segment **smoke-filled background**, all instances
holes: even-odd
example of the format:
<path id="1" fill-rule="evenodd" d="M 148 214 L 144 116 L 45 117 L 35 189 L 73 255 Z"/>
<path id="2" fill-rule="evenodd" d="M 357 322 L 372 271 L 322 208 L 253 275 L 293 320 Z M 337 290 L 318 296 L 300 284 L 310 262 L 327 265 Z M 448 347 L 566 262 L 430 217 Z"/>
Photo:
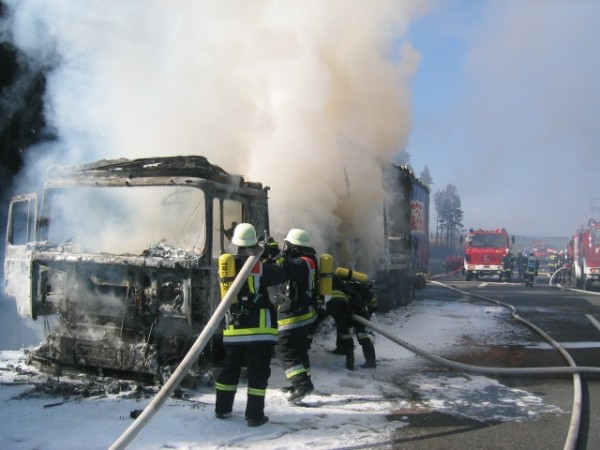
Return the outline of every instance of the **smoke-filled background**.
<path id="1" fill-rule="evenodd" d="M 86 162 L 101 158 L 200 153 L 227 170 L 270 186 L 273 231 L 281 236 L 291 225 L 308 228 L 319 251 L 341 238 L 349 228 L 366 237 L 375 226 L 380 197 L 379 167 L 402 149 L 409 150 L 415 174 L 428 165 L 433 179 L 432 193 L 452 182 L 461 196 L 465 227 L 504 228 L 517 235 L 568 236 L 593 215 L 600 216 L 600 205 L 598 151 L 600 133 L 600 1 L 586 0 L 288 1 L 129 1 L 80 1 L 3 0 L 2 41 L 15 47 L 21 69 L 18 80 L 2 92 L 2 113 L 41 101 L 20 88 L 35 86 L 44 93 L 41 117 L 27 117 L 19 130 L 2 131 L 26 159 L 27 167 L 45 168 L 50 161 Z M 43 179 L 39 172 L 20 170 L 18 191 L 30 190 L 26 183 Z M 6 174 L 16 172 L 16 163 L 2 168 L 3 205 L 9 189 Z M 29 133 L 30 141 L 54 141 L 51 145 L 33 147 L 15 138 Z"/>
<path id="2" fill-rule="evenodd" d="M 28 0 L 8 2 L 4 33 L 26 54 L 32 67 L 43 65 L 47 73 L 43 115 L 56 140 L 28 152 L 26 178 L 20 177 L 21 187 L 33 180 L 40 180 L 49 162 L 76 163 L 108 158 L 201 154 L 226 170 L 270 186 L 272 232 L 281 239 L 289 228 L 306 228 L 317 251 L 326 251 L 333 243 L 346 239 L 349 228 L 356 236 L 381 236 L 381 207 L 383 199 L 381 168 L 405 145 L 411 125 L 409 82 L 417 69 L 419 54 L 407 43 L 398 43 L 413 17 L 424 10 L 422 1 L 229 1 L 59 1 Z M 375 258 L 379 252 L 365 247 L 362 251 Z M 382 244 L 371 238 L 363 241 Z"/>

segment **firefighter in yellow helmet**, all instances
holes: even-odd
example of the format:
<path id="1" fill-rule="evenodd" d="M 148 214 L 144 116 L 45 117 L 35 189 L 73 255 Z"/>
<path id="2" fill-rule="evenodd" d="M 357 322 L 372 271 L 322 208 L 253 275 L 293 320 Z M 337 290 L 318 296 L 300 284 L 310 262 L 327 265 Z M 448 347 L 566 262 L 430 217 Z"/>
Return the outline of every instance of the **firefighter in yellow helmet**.
<path id="1" fill-rule="evenodd" d="M 245 417 L 248 426 L 261 426 L 269 420 L 264 414 L 265 396 L 271 372 L 270 364 L 272 349 L 277 342 L 276 311 L 269 298 L 268 287 L 279 284 L 284 280 L 284 272 L 278 265 L 258 262 L 252 270 L 228 311 L 223 332 L 223 344 L 226 356 L 221 370 L 216 379 L 216 395 L 215 414 L 217 418 L 224 419 L 230 416 L 239 381 L 242 365 L 247 364 L 248 385 Z M 263 250 L 258 244 L 255 229 L 251 224 L 241 222 L 234 230 L 232 240 L 234 251 L 235 273 L 239 273 L 247 258 Z"/>
<path id="2" fill-rule="evenodd" d="M 287 378 L 291 383 L 290 394 L 287 400 L 293 404 L 297 404 L 307 395 L 314 390 L 310 374 L 310 364 L 308 352 L 309 346 L 309 341 L 307 337 L 311 330 L 312 325 L 317 318 L 316 305 L 318 294 L 317 289 L 318 263 L 315 250 L 311 246 L 308 233 L 301 229 L 291 229 L 284 240 L 282 251 L 283 260 L 282 264 L 285 274 L 285 280 L 277 297 L 278 343 L 276 347 L 276 354 Z"/>

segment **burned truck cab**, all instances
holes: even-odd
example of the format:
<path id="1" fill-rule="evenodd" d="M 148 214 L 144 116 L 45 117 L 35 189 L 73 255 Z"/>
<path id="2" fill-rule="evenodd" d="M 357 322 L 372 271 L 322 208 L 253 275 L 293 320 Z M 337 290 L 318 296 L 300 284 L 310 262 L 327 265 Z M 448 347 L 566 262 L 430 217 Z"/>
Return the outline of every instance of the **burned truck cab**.
<path id="1" fill-rule="evenodd" d="M 6 296 L 15 299 L 21 317 L 44 318 L 44 343 L 34 351 L 34 357 L 67 366 L 107 369 L 156 376 L 165 368 L 179 363 L 209 320 L 219 301 L 217 260 L 220 254 L 230 251 L 230 240 L 235 224 L 243 222 L 252 223 L 260 233 L 269 234 L 268 188 L 228 173 L 199 155 L 156 158 L 105 160 L 85 165 L 52 167 L 41 194 L 18 195 L 10 200 L 4 267 Z M 210 356 L 208 347 L 203 356 Z"/>

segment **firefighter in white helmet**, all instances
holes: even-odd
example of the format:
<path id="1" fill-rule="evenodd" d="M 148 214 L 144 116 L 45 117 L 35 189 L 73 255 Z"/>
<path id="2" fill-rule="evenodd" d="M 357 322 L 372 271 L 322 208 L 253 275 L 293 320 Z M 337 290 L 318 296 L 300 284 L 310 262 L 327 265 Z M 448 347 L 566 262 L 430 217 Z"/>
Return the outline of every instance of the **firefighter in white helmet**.
<path id="1" fill-rule="evenodd" d="M 282 264 L 285 274 L 285 280 L 277 297 L 278 343 L 276 347 L 276 353 L 287 379 L 291 382 L 290 394 L 287 400 L 291 403 L 297 403 L 305 396 L 314 390 L 310 374 L 310 364 L 308 352 L 309 346 L 309 341 L 307 337 L 317 316 L 316 312 L 318 264 L 315 250 L 311 246 L 308 233 L 301 229 L 291 229 L 284 240 L 282 251 L 283 260 Z"/>
<path id="2" fill-rule="evenodd" d="M 223 332 L 223 344 L 226 356 L 222 369 L 216 380 L 216 393 L 215 416 L 220 419 L 225 419 L 231 414 L 242 366 L 247 365 L 248 384 L 245 417 L 248 426 L 261 426 L 269 420 L 264 414 L 265 395 L 271 372 L 270 365 L 272 350 L 277 341 L 276 316 L 275 309 L 269 298 L 268 287 L 280 284 L 284 279 L 284 272 L 278 265 L 257 262 L 228 311 Z M 239 273 L 247 258 L 263 250 L 258 244 L 255 229 L 251 224 L 241 223 L 235 227 L 232 238 L 234 256 L 224 254 L 219 260 L 219 265 L 223 260 L 235 264 L 235 273 Z M 232 281 L 226 280 L 220 283 Z"/>

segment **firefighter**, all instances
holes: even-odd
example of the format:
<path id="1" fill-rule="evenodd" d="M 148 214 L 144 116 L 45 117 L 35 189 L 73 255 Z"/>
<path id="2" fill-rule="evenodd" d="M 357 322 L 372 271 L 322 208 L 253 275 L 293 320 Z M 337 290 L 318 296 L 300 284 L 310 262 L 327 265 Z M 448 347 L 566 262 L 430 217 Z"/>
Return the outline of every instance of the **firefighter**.
<path id="1" fill-rule="evenodd" d="M 242 365 L 247 365 L 248 384 L 245 417 L 248 426 L 254 427 L 264 425 L 269 419 L 264 414 L 265 395 L 271 371 L 270 366 L 272 348 L 277 343 L 276 314 L 275 309 L 269 298 L 268 287 L 282 283 L 284 279 L 284 272 L 278 265 L 258 262 L 252 270 L 228 311 L 223 332 L 223 344 L 225 351 L 225 360 L 216 381 L 216 397 L 215 414 L 218 419 L 225 419 L 231 415 L 234 399 L 239 382 Z M 249 256 L 261 251 L 257 241 L 255 228 L 250 224 L 241 222 L 234 230 L 232 240 L 234 255 L 223 255 L 219 260 L 219 266 L 225 261 L 232 265 L 237 274 Z M 232 281 L 230 276 L 227 281 L 221 280 L 222 296 L 224 283 Z M 223 256 L 230 258 L 228 262 Z"/>
<path id="2" fill-rule="evenodd" d="M 538 272 L 540 263 L 538 258 L 537 258 L 533 252 L 530 252 L 527 258 L 526 262 L 528 270 L 529 271 L 534 271 L 534 276 L 538 276 Z"/>
<path id="3" fill-rule="evenodd" d="M 355 292 L 352 296 L 351 306 L 353 313 L 370 321 L 372 314 L 378 310 L 378 304 L 375 296 L 372 291 L 373 282 L 366 284 L 354 281 L 347 282 Z M 362 347 L 365 363 L 360 366 L 362 368 L 376 368 L 376 355 L 374 345 L 364 325 L 353 321 L 355 333 L 359 344 Z"/>
<path id="4" fill-rule="evenodd" d="M 512 278 L 512 258 L 510 253 L 507 253 L 503 258 L 502 262 L 503 266 L 503 272 L 500 276 L 500 281 L 502 280 L 503 274 L 506 278 L 506 281 L 510 282 Z"/>
<path id="5" fill-rule="evenodd" d="M 536 276 L 538 275 L 539 265 L 540 264 L 538 259 L 533 252 L 530 252 L 527 257 L 526 262 L 524 267 L 525 285 L 533 286 Z"/>
<path id="6" fill-rule="evenodd" d="M 334 292 L 336 287 L 343 292 L 347 299 L 350 310 L 350 327 L 354 329 L 359 344 L 361 345 L 366 362 L 359 367 L 364 368 L 376 368 L 376 355 L 374 346 L 369 334 L 364 325 L 353 320 L 351 316 L 355 314 L 368 320 L 370 320 L 372 314 L 378 310 L 378 304 L 376 298 L 372 292 L 373 282 L 369 280 L 365 283 L 345 277 L 336 276 L 334 279 Z M 336 348 L 331 352 L 340 355 L 346 355 L 346 367 L 350 369 L 348 362 L 352 361 L 353 368 L 354 356 L 353 354 L 354 344 L 351 338 L 351 346 L 344 339 L 344 334 L 338 327 L 338 332 L 336 338 Z M 330 310 L 328 301 L 327 311 Z M 347 356 L 352 352 L 351 357 Z"/>
<path id="7" fill-rule="evenodd" d="M 558 255 L 555 253 L 551 253 L 549 257 L 548 258 L 548 268 L 551 276 L 558 268 Z"/>
<path id="8" fill-rule="evenodd" d="M 516 259 L 516 263 L 518 271 L 518 275 L 519 279 L 523 279 L 523 270 L 526 259 L 522 252 L 518 252 L 517 258 Z"/>
<path id="9" fill-rule="evenodd" d="M 348 289 L 338 277 L 333 277 L 333 288 L 331 296 L 326 303 L 326 314 L 332 316 L 336 326 L 337 347 L 339 354 L 345 355 L 346 359 L 345 367 L 349 370 L 354 370 L 354 346 L 352 332 L 352 310 L 350 302 L 350 293 Z"/>
<path id="10" fill-rule="evenodd" d="M 283 260 L 282 264 L 285 274 L 285 280 L 277 296 L 278 310 L 277 308 L 278 342 L 276 349 L 276 355 L 285 373 L 286 377 L 292 383 L 289 392 L 288 401 L 293 404 L 300 402 L 303 398 L 314 390 L 310 374 L 310 364 L 308 351 L 310 342 L 308 338 L 313 324 L 317 318 L 316 306 L 318 294 L 317 287 L 318 263 L 315 250 L 311 247 L 308 233 L 301 229 L 291 229 L 284 240 L 282 251 Z"/>

